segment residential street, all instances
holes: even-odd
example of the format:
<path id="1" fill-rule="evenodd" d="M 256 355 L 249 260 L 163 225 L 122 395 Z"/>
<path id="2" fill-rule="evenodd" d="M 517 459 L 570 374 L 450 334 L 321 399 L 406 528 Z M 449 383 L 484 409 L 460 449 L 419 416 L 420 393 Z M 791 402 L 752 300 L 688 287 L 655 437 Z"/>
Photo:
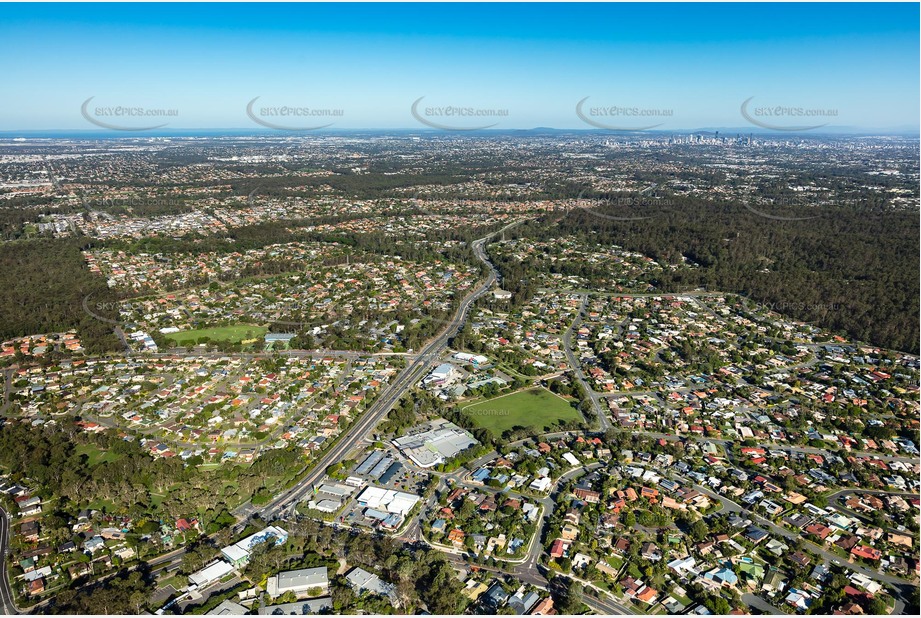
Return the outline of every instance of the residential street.
<path id="1" fill-rule="evenodd" d="M 19 613 L 14 603 L 12 594 L 9 583 L 9 575 L 6 571 L 6 558 L 8 551 L 10 529 L 10 522 L 8 514 L 0 507 L 0 613 L 11 615 Z"/>

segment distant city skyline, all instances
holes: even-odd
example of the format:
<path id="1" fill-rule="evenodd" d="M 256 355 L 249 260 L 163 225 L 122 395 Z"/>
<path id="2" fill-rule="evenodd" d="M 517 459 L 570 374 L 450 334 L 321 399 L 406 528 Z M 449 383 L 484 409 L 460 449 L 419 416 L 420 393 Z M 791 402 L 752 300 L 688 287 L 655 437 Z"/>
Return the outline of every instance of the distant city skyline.
<path id="1" fill-rule="evenodd" d="M 678 131 L 715 129 L 770 134 L 917 132 L 919 112 L 919 6 L 915 4 L 649 4 L 397 4 L 337 5 L 319 4 L 3 5 L 0 23 L 0 57 L 4 65 L 5 96 L 0 100 L 0 132 L 95 131 L 161 127 L 156 133 L 189 130 L 344 130 L 592 129 Z"/>

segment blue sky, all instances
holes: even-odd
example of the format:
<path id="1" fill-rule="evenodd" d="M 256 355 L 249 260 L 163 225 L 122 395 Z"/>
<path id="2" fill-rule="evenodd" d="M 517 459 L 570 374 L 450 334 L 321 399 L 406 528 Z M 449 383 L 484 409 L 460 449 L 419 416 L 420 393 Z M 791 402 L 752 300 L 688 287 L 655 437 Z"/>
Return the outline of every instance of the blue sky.
<path id="1" fill-rule="evenodd" d="M 490 119 L 499 128 L 590 128 L 574 113 L 577 102 L 590 96 L 588 106 L 620 106 L 672 111 L 670 116 L 656 119 L 664 130 L 747 126 L 739 107 L 750 96 L 757 104 L 836 110 L 828 124 L 861 128 L 918 128 L 919 111 L 919 6 L 915 4 L 841 4 L 362 4 L 219 4 L 4 4 L 0 5 L 0 56 L 4 94 L 0 101 L 0 130 L 95 129 L 80 113 L 81 103 L 94 96 L 92 105 L 177 109 L 178 116 L 166 119 L 170 128 L 261 128 L 246 115 L 246 104 L 258 95 L 259 105 L 341 110 L 333 128 L 425 128 L 409 113 L 412 102 L 424 96 L 424 106 L 456 106 L 507 111 L 507 116 Z M 286 119 L 284 124 L 318 124 L 310 119 Z M 620 118 L 615 120 L 625 126 L 637 120 Z"/>

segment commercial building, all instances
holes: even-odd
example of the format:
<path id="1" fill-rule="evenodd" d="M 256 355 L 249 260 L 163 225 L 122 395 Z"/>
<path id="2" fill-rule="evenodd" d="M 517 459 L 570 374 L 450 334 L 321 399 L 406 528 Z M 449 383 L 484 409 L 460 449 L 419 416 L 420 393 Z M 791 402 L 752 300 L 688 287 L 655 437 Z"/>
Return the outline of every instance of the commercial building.
<path id="1" fill-rule="evenodd" d="M 319 596 L 315 594 L 310 594 L 311 591 L 319 590 L 319 594 L 326 594 L 330 591 L 327 567 L 311 568 L 282 572 L 275 576 L 269 578 L 267 584 L 267 593 L 272 597 L 277 597 L 291 591 L 297 596 Z"/>
<path id="2" fill-rule="evenodd" d="M 423 380 L 423 384 L 429 384 L 440 385 L 445 383 L 451 376 L 454 370 L 454 366 L 448 363 L 443 363 L 434 368 Z"/>
<path id="3" fill-rule="evenodd" d="M 236 543 L 226 547 L 221 550 L 222 555 L 229 563 L 235 567 L 241 567 L 248 563 L 249 559 L 250 553 L 254 547 L 269 540 L 273 540 L 276 545 L 280 545 L 286 542 L 289 534 L 282 528 L 275 526 L 268 526 L 268 527 L 243 539 Z"/>
<path id="4" fill-rule="evenodd" d="M 358 505 L 376 510 L 384 511 L 388 513 L 395 514 L 405 517 L 410 511 L 420 500 L 419 496 L 413 494 L 371 486 L 369 486 L 357 497 Z"/>
<path id="5" fill-rule="evenodd" d="M 394 590 L 393 584 L 385 582 L 376 575 L 362 569 L 356 567 L 345 576 L 349 584 L 358 595 L 365 591 L 382 596 L 390 596 Z"/>
<path id="6" fill-rule="evenodd" d="M 393 444 L 407 457 L 417 465 L 424 468 L 432 467 L 449 459 L 467 448 L 477 445 L 478 441 L 467 431 L 444 419 L 439 419 L 415 429 L 408 435 L 394 440 Z"/>
<path id="7" fill-rule="evenodd" d="M 479 367 L 488 363 L 489 359 L 485 356 L 472 354 L 463 352 L 458 352 L 453 357 L 454 359 L 462 362 L 469 363 L 475 367 Z"/>
<path id="8" fill-rule="evenodd" d="M 219 580 L 233 571 L 234 567 L 229 563 L 223 560 L 219 560 L 212 563 L 199 571 L 194 573 L 189 576 L 190 585 L 191 584 L 198 588 L 203 588 Z"/>

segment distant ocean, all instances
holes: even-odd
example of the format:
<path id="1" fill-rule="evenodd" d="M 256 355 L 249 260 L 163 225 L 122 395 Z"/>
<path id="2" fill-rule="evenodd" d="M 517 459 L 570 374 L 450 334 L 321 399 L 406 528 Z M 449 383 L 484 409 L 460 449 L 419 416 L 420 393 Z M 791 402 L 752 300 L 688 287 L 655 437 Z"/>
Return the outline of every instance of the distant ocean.
<path id="1" fill-rule="evenodd" d="M 798 132 L 792 135 L 775 131 L 754 131 L 750 127 L 710 127 L 680 130 L 651 130 L 639 132 L 615 131 L 600 129 L 560 129 L 541 127 L 529 129 L 488 129 L 473 131 L 445 131 L 434 129 L 409 128 L 379 129 L 324 129 L 296 132 L 240 128 L 216 129 L 198 129 L 166 128 L 147 131 L 118 131 L 101 129 L 85 130 L 42 130 L 0 131 L 0 139 L 67 139 L 88 140 L 180 138 L 301 138 L 313 136 L 332 137 L 372 137 L 393 136 L 406 137 L 417 136 L 421 137 L 508 136 L 582 136 L 591 135 L 614 136 L 658 136 L 698 134 L 712 135 L 716 131 L 729 137 L 736 134 L 778 138 L 789 138 L 861 136 L 897 136 L 919 138 L 919 129 L 905 128 L 885 130 L 860 129 L 853 127 L 823 127 L 821 131 Z"/>

